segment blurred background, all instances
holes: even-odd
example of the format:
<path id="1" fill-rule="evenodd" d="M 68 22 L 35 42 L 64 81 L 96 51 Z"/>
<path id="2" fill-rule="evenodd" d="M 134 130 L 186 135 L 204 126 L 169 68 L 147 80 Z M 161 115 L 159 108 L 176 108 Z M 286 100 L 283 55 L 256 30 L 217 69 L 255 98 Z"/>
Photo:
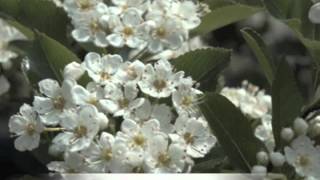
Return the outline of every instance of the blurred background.
<path id="1" fill-rule="evenodd" d="M 312 82 L 312 67 L 311 60 L 302 44 L 295 38 L 293 34 L 285 25 L 264 13 L 258 13 L 250 18 L 240 22 L 225 27 L 208 34 L 203 40 L 205 44 L 211 46 L 228 48 L 233 50 L 232 60 L 229 67 L 224 72 L 225 86 L 240 87 L 243 80 L 247 80 L 263 89 L 268 93 L 270 88 L 252 52 L 246 44 L 240 33 L 240 29 L 247 27 L 251 27 L 261 34 L 263 38 L 272 51 L 274 56 L 287 59 L 295 72 L 296 78 L 299 82 L 300 89 L 304 96 L 308 98 L 313 93 Z M 12 114 L 15 114 L 23 103 L 32 103 L 31 90 L 26 80 L 20 70 L 20 63 L 13 61 L 13 67 L 9 70 L 1 70 L 0 72 L 6 75 L 11 85 L 10 91 L 0 97 L 0 169 L 1 167 L 0 180 L 8 177 L 12 177 L 18 174 L 33 174 L 46 173 L 46 166 L 37 159 L 33 153 L 27 152 L 22 153 L 15 150 L 13 145 L 13 141 L 8 131 L 8 120 Z"/>

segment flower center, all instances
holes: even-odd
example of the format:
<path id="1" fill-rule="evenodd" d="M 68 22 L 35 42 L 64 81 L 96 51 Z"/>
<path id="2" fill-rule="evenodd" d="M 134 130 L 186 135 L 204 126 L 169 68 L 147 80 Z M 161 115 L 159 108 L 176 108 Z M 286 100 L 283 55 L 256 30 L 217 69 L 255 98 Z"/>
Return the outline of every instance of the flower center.
<path id="1" fill-rule="evenodd" d="M 63 109 L 65 105 L 65 99 L 61 96 L 58 97 L 53 100 L 53 104 L 54 108 L 59 110 L 63 110 Z"/>
<path id="2" fill-rule="evenodd" d="M 165 37 L 167 33 L 165 28 L 161 27 L 159 27 L 156 31 L 156 35 L 161 38 L 164 38 Z"/>
<path id="3" fill-rule="evenodd" d="M 191 96 L 184 96 L 182 99 L 182 100 L 181 104 L 186 107 L 190 106 L 192 104 L 193 100 Z"/>
<path id="4" fill-rule="evenodd" d="M 81 126 L 76 127 L 75 131 L 75 135 L 78 139 L 79 138 L 83 137 L 87 135 L 87 128 L 86 127 L 81 125 Z"/>
<path id="5" fill-rule="evenodd" d="M 31 123 L 30 123 L 26 126 L 26 130 L 25 128 L 27 134 L 30 136 L 31 136 L 36 132 L 35 128 L 35 124 Z"/>
<path id="6" fill-rule="evenodd" d="M 194 142 L 194 138 L 192 134 L 188 132 L 184 134 L 184 140 L 185 140 L 187 144 L 192 144 Z"/>
<path id="7" fill-rule="evenodd" d="M 133 79 L 137 78 L 138 76 L 136 72 L 132 67 L 128 67 L 126 70 L 127 75 Z"/>
<path id="8" fill-rule="evenodd" d="M 143 146 L 145 142 L 145 140 L 144 136 L 140 133 L 134 137 L 133 140 L 135 145 L 139 146 Z"/>
<path id="9" fill-rule="evenodd" d="M 103 80 L 109 80 L 110 78 L 110 77 L 109 73 L 105 72 L 103 72 L 100 74 L 100 78 Z"/>
<path id="10" fill-rule="evenodd" d="M 102 155 L 101 155 L 104 160 L 109 161 L 112 159 L 112 149 L 106 149 L 102 151 Z"/>
<path id="11" fill-rule="evenodd" d="M 95 98 L 91 98 L 86 102 L 89 104 L 96 106 L 98 105 L 98 100 Z"/>
<path id="12" fill-rule="evenodd" d="M 308 156 L 306 155 L 300 155 L 299 157 L 298 155 L 297 162 L 297 163 L 303 167 L 307 167 L 310 163 L 310 160 Z"/>
<path id="13" fill-rule="evenodd" d="M 78 7 L 83 10 L 88 10 L 92 7 L 92 3 L 91 5 L 90 0 L 78 0 L 77 3 Z"/>
<path id="14" fill-rule="evenodd" d="M 153 84 L 155 88 L 159 91 L 163 90 L 167 85 L 166 81 L 158 79 L 156 80 L 155 80 Z"/>
<path id="15" fill-rule="evenodd" d="M 125 98 L 118 100 L 119 107 L 122 109 L 128 107 L 129 105 L 129 100 Z"/>
<path id="16" fill-rule="evenodd" d="M 93 32 L 97 32 L 101 30 L 101 28 L 99 24 L 96 20 L 93 20 L 90 24 L 90 28 L 92 31 Z"/>
<path id="17" fill-rule="evenodd" d="M 171 160 L 170 156 L 166 153 L 162 153 L 158 156 L 158 160 L 159 164 L 163 165 L 164 166 L 168 166 Z"/>
<path id="18" fill-rule="evenodd" d="M 133 29 L 129 27 L 125 27 L 123 30 L 124 35 L 126 36 L 130 36 L 134 34 Z"/>

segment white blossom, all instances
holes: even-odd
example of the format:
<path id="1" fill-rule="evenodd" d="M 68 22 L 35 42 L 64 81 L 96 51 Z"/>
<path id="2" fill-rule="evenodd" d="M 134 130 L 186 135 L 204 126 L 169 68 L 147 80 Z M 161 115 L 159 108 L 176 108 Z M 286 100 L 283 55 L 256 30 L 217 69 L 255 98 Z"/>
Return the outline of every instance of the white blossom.
<path id="1" fill-rule="evenodd" d="M 174 91 L 177 85 L 182 78 L 184 74 L 182 71 L 175 73 L 174 74 L 173 69 L 170 63 L 166 60 L 159 60 L 154 66 L 154 67 L 150 64 L 146 65 L 146 68 L 141 81 L 138 83 L 140 88 L 141 88 L 141 91 L 151 96 L 156 98 L 160 98 L 169 97 Z"/>
<path id="2" fill-rule="evenodd" d="M 320 150 L 319 146 L 315 146 L 313 141 L 308 137 L 304 135 L 302 135 L 293 140 L 293 141 L 289 147 L 285 147 L 285 156 L 288 163 L 294 167 L 297 173 L 298 174 L 303 177 L 309 177 L 320 178 L 320 172 L 319 174 L 320 164 Z"/>
<path id="3" fill-rule="evenodd" d="M 6 77 L 2 75 L 0 75 L 0 96 L 8 92 L 10 88 L 11 84 L 10 86 L 10 83 Z"/>
<path id="4" fill-rule="evenodd" d="M 39 145 L 40 139 L 40 135 L 43 131 L 44 130 L 44 126 L 39 120 L 35 112 L 32 108 L 32 107 L 26 104 L 24 104 L 20 109 L 20 113 L 11 117 L 9 123 L 9 129 L 11 133 L 13 133 L 18 136 L 14 143 L 16 149 L 20 151 L 26 151 L 26 150 L 30 151 L 38 147 Z"/>

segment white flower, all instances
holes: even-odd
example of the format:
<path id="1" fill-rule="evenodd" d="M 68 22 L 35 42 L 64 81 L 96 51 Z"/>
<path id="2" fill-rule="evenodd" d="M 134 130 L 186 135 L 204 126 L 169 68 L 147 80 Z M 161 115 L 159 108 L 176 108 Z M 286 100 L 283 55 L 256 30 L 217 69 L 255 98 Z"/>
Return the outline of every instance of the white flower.
<path id="1" fill-rule="evenodd" d="M 169 97 L 175 89 L 178 83 L 182 78 L 184 74 L 182 71 L 181 71 L 177 73 L 173 73 L 173 69 L 170 63 L 166 60 L 159 60 L 154 66 L 154 67 L 150 64 L 146 65 L 146 68 L 142 79 L 138 84 L 142 91 L 146 94 L 156 98 L 162 98 Z"/>
<path id="2" fill-rule="evenodd" d="M 8 92 L 10 88 L 10 84 L 6 77 L 2 75 L 0 75 L 0 96 Z"/>
<path id="3" fill-rule="evenodd" d="M 115 6 L 111 7 L 113 13 L 116 14 L 121 14 L 125 12 L 128 8 L 135 8 L 140 11 L 139 12 L 141 15 L 145 11 L 148 6 L 148 4 L 149 0 L 112 0 L 112 3 L 117 6 Z"/>
<path id="4" fill-rule="evenodd" d="M 104 23 L 102 23 L 100 19 L 104 14 L 108 13 L 108 7 L 103 3 L 99 3 L 96 7 L 95 5 L 96 10 L 89 13 L 81 14 L 78 13 L 72 14 L 72 23 L 74 27 L 74 29 L 71 33 L 72 36 L 76 41 L 84 43 L 87 42 L 92 42 L 98 47 L 106 47 L 108 46 L 108 42 L 106 38 L 106 33 L 107 27 L 105 27 Z M 86 0 L 78 0 L 81 1 L 88 1 Z"/>
<path id="5" fill-rule="evenodd" d="M 320 171 L 319 173 L 320 165 L 320 150 L 319 146 L 315 146 L 313 141 L 309 138 L 308 137 L 303 135 L 297 138 L 291 143 L 291 147 L 285 147 L 285 156 L 288 163 L 294 167 L 296 171 L 300 176 L 307 177 L 313 177 L 317 179 L 320 178 Z"/>
<path id="6" fill-rule="evenodd" d="M 160 133 L 160 125 L 158 121 L 156 120 L 150 120 L 146 122 L 142 125 L 141 126 L 134 121 L 129 119 L 125 119 L 122 123 L 121 125 L 121 129 L 122 130 L 117 133 L 117 141 L 121 141 L 126 143 L 128 147 L 134 150 L 146 149 L 148 146 L 148 140 L 156 134 Z"/>
<path id="7" fill-rule="evenodd" d="M 197 4 L 192 1 L 175 1 L 172 3 L 172 7 L 169 9 L 172 11 L 169 11 L 172 15 L 181 20 L 182 26 L 186 29 L 188 30 L 193 29 L 200 25 L 201 21 L 199 12 L 199 6 L 197 6 Z"/>
<path id="8" fill-rule="evenodd" d="M 273 151 L 275 146 L 275 142 L 273 134 L 272 125 L 272 116 L 270 115 L 266 115 L 262 117 L 261 122 L 262 124 L 256 127 L 255 132 L 255 136 L 259 139 L 265 143 L 269 151 Z"/>
<path id="9" fill-rule="evenodd" d="M 71 14 L 81 13 L 85 13 L 96 10 L 95 9 L 95 8 L 99 2 L 102 2 L 102 0 L 64 0 L 63 2 L 63 6 L 66 11 Z"/>
<path id="10" fill-rule="evenodd" d="M 97 83 L 104 85 L 108 83 L 118 83 L 119 81 L 117 77 L 115 76 L 123 61 L 121 56 L 117 55 L 106 55 L 102 57 L 99 54 L 95 53 L 88 53 L 85 58 L 83 65 L 91 78 Z"/>
<path id="11" fill-rule="evenodd" d="M 71 91 L 72 98 L 74 103 L 77 105 L 93 105 L 100 109 L 101 107 L 102 102 L 105 95 L 105 90 L 101 87 L 93 87 L 96 85 L 93 83 L 89 83 L 86 90 L 84 87 L 83 87 L 79 85 L 74 85 L 74 86 Z"/>
<path id="12" fill-rule="evenodd" d="M 194 112 L 197 107 L 197 103 L 199 103 L 199 95 L 203 94 L 202 93 L 202 92 L 192 87 L 194 83 L 193 83 L 191 78 L 185 78 L 184 80 L 183 78 L 178 86 L 178 88 L 172 95 L 172 99 L 174 107 L 176 108 L 178 113 L 183 113 L 187 112 L 190 113 L 194 113 Z"/>
<path id="13" fill-rule="evenodd" d="M 117 17 L 113 17 L 117 19 L 115 19 L 116 24 L 114 29 L 112 29 L 113 32 L 109 35 L 107 37 L 108 42 L 115 47 L 122 47 L 126 45 L 131 48 L 136 48 L 140 47 L 144 44 L 146 43 L 143 39 L 142 37 L 145 36 L 144 31 L 148 25 L 147 23 L 143 23 L 143 20 L 139 13 L 137 9 L 133 8 L 130 8 L 125 11 L 122 16 L 121 20 Z"/>
<path id="14" fill-rule="evenodd" d="M 267 114 L 270 114 L 271 110 L 271 98 L 270 96 L 265 94 L 263 91 L 259 91 L 258 87 L 248 83 L 249 82 L 245 81 L 243 83 L 243 87 L 241 88 L 232 88 L 226 87 L 222 89 L 221 94 L 229 99 L 235 106 L 240 108 L 243 113 L 250 116 L 251 117 L 256 119 L 260 119 L 261 118 Z"/>
<path id="15" fill-rule="evenodd" d="M 126 151 L 126 147 L 124 147 L 124 144 L 115 144 L 115 141 L 114 136 L 108 133 L 104 132 L 100 135 L 99 141 L 98 139 L 97 142 L 93 142 L 88 149 L 84 150 L 82 153 L 86 158 L 89 163 L 88 168 L 91 172 L 99 173 L 110 172 L 117 160 L 117 156 L 122 155 L 124 155 L 122 153 Z"/>
<path id="16" fill-rule="evenodd" d="M 47 166 L 50 171 L 58 172 L 63 173 L 82 173 L 86 171 L 86 163 L 83 155 L 73 152 L 69 152 L 64 154 L 64 161 L 54 161 L 48 164 Z"/>
<path id="17" fill-rule="evenodd" d="M 103 107 L 110 113 L 117 117 L 118 116 L 122 116 L 131 112 L 133 109 L 138 107 L 142 105 L 144 101 L 144 98 L 137 98 L 138 94 L 137 84 L 131 83 L 129 82 L 124 85 L 123 90 L 121 88 L 116 86 L 109 96 L 110 98 L 106 99 L 101 102 Z"/>
<path id="18" fill-rule="evenodd" d="M 72 107 L 71 100 L 71 89 L 72 87 L 75 83 L 72 81 L 67 80 L 63 82 L 62 87 L 60 87 L 58 82 L 54 80 L 50 79 L 46 79 L 39 82 L 39 86 L 40 92 L 46 97 L 35 96 L 33 104 L 34 105 L 34 109 L 40 114 L 40 118 L 43 123 L 47 125 L 57 125 L 59 122 L 65 110 L 71 107 Z"/>
<path id="19" fill-rule="evenodd" d="M 90 146 L 93 139 L 97 134 L 99 130 L 99 117 L 98 112 L 94 106 L 88 106 L 84 106 L 77 112 L 73 111 L 69 111 L 69 112 L 65 114 L 61 121 L 61 125 L 65 130 L 54 138 L 53 143 L 60 144 L 64 145 L 69 148 L 69 151 L 73 152 L 82 150 Z"/>
<path id="20" fill-rule="evenodd" d="M 1 26 L 0 33 L 0 63 L 7 63 L 10 59 L 15 58 L 18 56 L 17 54 L 7 49 L 8 45 L 11 41 L 20 40 L 25 40 L 26 38 L 23 34 L 16 29 L 11 26 L 8 25 L 4 20 L 0 19 L 0 28 Z"/>
<path id="21" fill-rule="evenodd" d="M 159 134 L 154 136 L 150 137 L 149 146 L 149 152 L 150 156 L 146 161 L 149 168 L 148 172 L 157 173 L 179 173 L 183 172 L 186 162 L 187 156 L 186 158 L 185 150 L 181 145 L 177 144 L 169 144 L 169 140 L 168 137 L 162 134 Z"/>
<path id="22" fill-rule="evenodd" d="M 140 81 L 145 69 L 145 64 L 138 60 L 133 61 L 135 62 L 131 62 L 127 61 L 122 64 L 118 70 L 116 76 L 118 80 L 122 82 L 126 82 L 130 81 L 132 83 L 138 83 L 138 81 Z"/>
<path id="23" fill-rule="evenodd" d="M 156 104 L 152 105 L 150 101 L 147 99 L 145 99 L 143 104 L 140 106 L 132 110 L 131 113 L 125 115 L 124 118 L 133 120 L 140 124 L 143 124 L 148 121 L 153 119 L 157 120 L 160 124 L 160 130 L 165 133 L 171 133 L 173 130 L 173 124 L 170 123 L 173 119 L 173 114 L 170 107 L 165 104 Z"/>
<path id="24" fill-rule="evenodd" d="M 184 115 L 179 116 L 176 121 L 175 126 L 176 134 L 171 134 L 171 136 L 170 136 L 174 142 L 178 142 L 178 143 L 182 141 L 183 146 L 185 146 L 187 151 L 185 152 L 192 157 L 197 158 L 203 157 L 210 151 L 212 147 L 216 144 L 217 140 L 211 133 L 210 130 L 205 121 L 200 118 L 199 119 L 193 118 L 188 117 L 185 113 Z"/>
<path id="25" fill-rule="evenodd" d="M 40 138 L 40 133 L 44 131 L 44 127 L 40 121 L 38 120 L 37 115 L 30 105 L 24 104 L 20 109 L 20 114 L 16 115 L 15 115 L 10 118 L 9 125 L 10 132 L 15 134 L 19 137 L 15 140 L 14 144 L 16 149 L 20 151 L 26 151 L 26 150 L 30 151 L 38 147 L 39 146 Z"/>

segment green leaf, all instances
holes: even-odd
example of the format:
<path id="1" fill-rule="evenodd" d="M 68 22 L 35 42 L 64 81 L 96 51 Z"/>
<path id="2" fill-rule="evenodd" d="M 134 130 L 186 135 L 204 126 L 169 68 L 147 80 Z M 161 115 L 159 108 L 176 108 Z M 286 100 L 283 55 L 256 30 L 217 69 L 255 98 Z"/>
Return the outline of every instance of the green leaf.
<path id="1" fill-rule="evenodd" d="M 253 30 L 249 28 L 246 28 L 241 30 L 243 36 L 249 46 L 254 53 L 258 60 L 262 69 L 263 70 L 270 85 L 271 85 L 274 77 L 274 71 L 273 58 L 272 56 L 260 35 Z"/>
<path id="2" fill-rule="evenodd" d="M 212 11 L 208 14 L 202 18 L 202 22 L 199 27 L 192 31 L 192 34 L 205 34 L 222 27 L 247 18 L 260 11 L 264 10 L 264 8 L 257 6 L 253 6 L 244 4 L 232 3 L 227 3 L 223 5 L 219 5 L 216 9 L 212 9 Z"/>
<path id="3" fill-rule="evenodd" d="M 258 151 L 265 150 L 264 145 L 255 137 L 252 130 L 249 122 L 239 109 L 237 108 L 229 101 L 224 97 L 220 95 L 212 93 L 207 93 L 205 96 L 205 102 L 200 105 L 202 112 L 206 118 L 210 126 L 214 132 L 218 140 L 224 151 L 229 158 L 233 166 L 236 167 L 245 172 L 250 172 L 252 166 L 256 164 L 256 155 Z"/>
<path id="4" fill-rule="evenodd" d="M 13 18 L 23 25 L 31 29 L 35 29 L 41 32 L 45 33 L 49 36 L 64 44 L 67 44 L 67 37 L 66 39 L 67 31 L 67 26 L 69 22 L 69 19 L 63 9 L 59 8 L 54 4 L 50 1 L 40 0 L 0 0 L 0 11 L 9 16 Z"/>
<path id="5" fill-rule="evenodd" d="M 271 14 L 277 18 L 284 19 L 286 19 L 287 18 L 290 5 L 290 1 L 293 1 L 291 0 L 264 0 L 265 5 L 268 10 L 269 10 Z"/>
<path id="6" fill-rule="evenodd" d="M 294 119 L 300 115 L 304 101 L 303 97 L 301 95 L 295 80 L 294 75 L 287 62 L 285 60 L 281 61 L 276 73 L 272 88 L 272 124 L 276 145 L 278 149 L 282 148 L 285 143 L 281 138 L 281 131 L 283 128 L 292 126 Z"/>
<path id="7" fill-rule="evenodd" d="M 31 80 L 33 84 L 37 84 L 38 81 L 45 78 L 52 78 L 56 79 L 62 83 L 63 77 L 62 73 L 65 66 L 66 65 L 74 61 L 81 62 L 76 55 L 58 42 L 42 33 L 35 33 L 35 37 L 34 41 L 29 42 L 25 42 L 15 43 L 16 46 L 25 51 L 26 54 L 30 60 L 30 70 L 27 74 L 31 75 Z"/>
<path id="8" fill-rule="evenodd" d="M 12 26 L 19 30 L 20 32 L 26 36 L 29 40 L 33 40 L 34 39 L 34 35 L 33 31 L 21 24 L 16 21 L 12 20 L 6 20 L 7 23 Z"/>
<path id="9" fill-rule="evenodd" d="M 229 63 L 231 55 L 231 51 L 226 49 L 220 48 L 210 48 L 206 49 L 201 49 L 189 52 L 176 58 L 171 60 L 174 66 L 177 70 L 181 70 L 185 72 L 187 76 L 191 76 L 195 81 L 200 82 L 200 89 L 205 90 L 211 90 L 216 87 L 217 83 L 218 76 Z"/>

